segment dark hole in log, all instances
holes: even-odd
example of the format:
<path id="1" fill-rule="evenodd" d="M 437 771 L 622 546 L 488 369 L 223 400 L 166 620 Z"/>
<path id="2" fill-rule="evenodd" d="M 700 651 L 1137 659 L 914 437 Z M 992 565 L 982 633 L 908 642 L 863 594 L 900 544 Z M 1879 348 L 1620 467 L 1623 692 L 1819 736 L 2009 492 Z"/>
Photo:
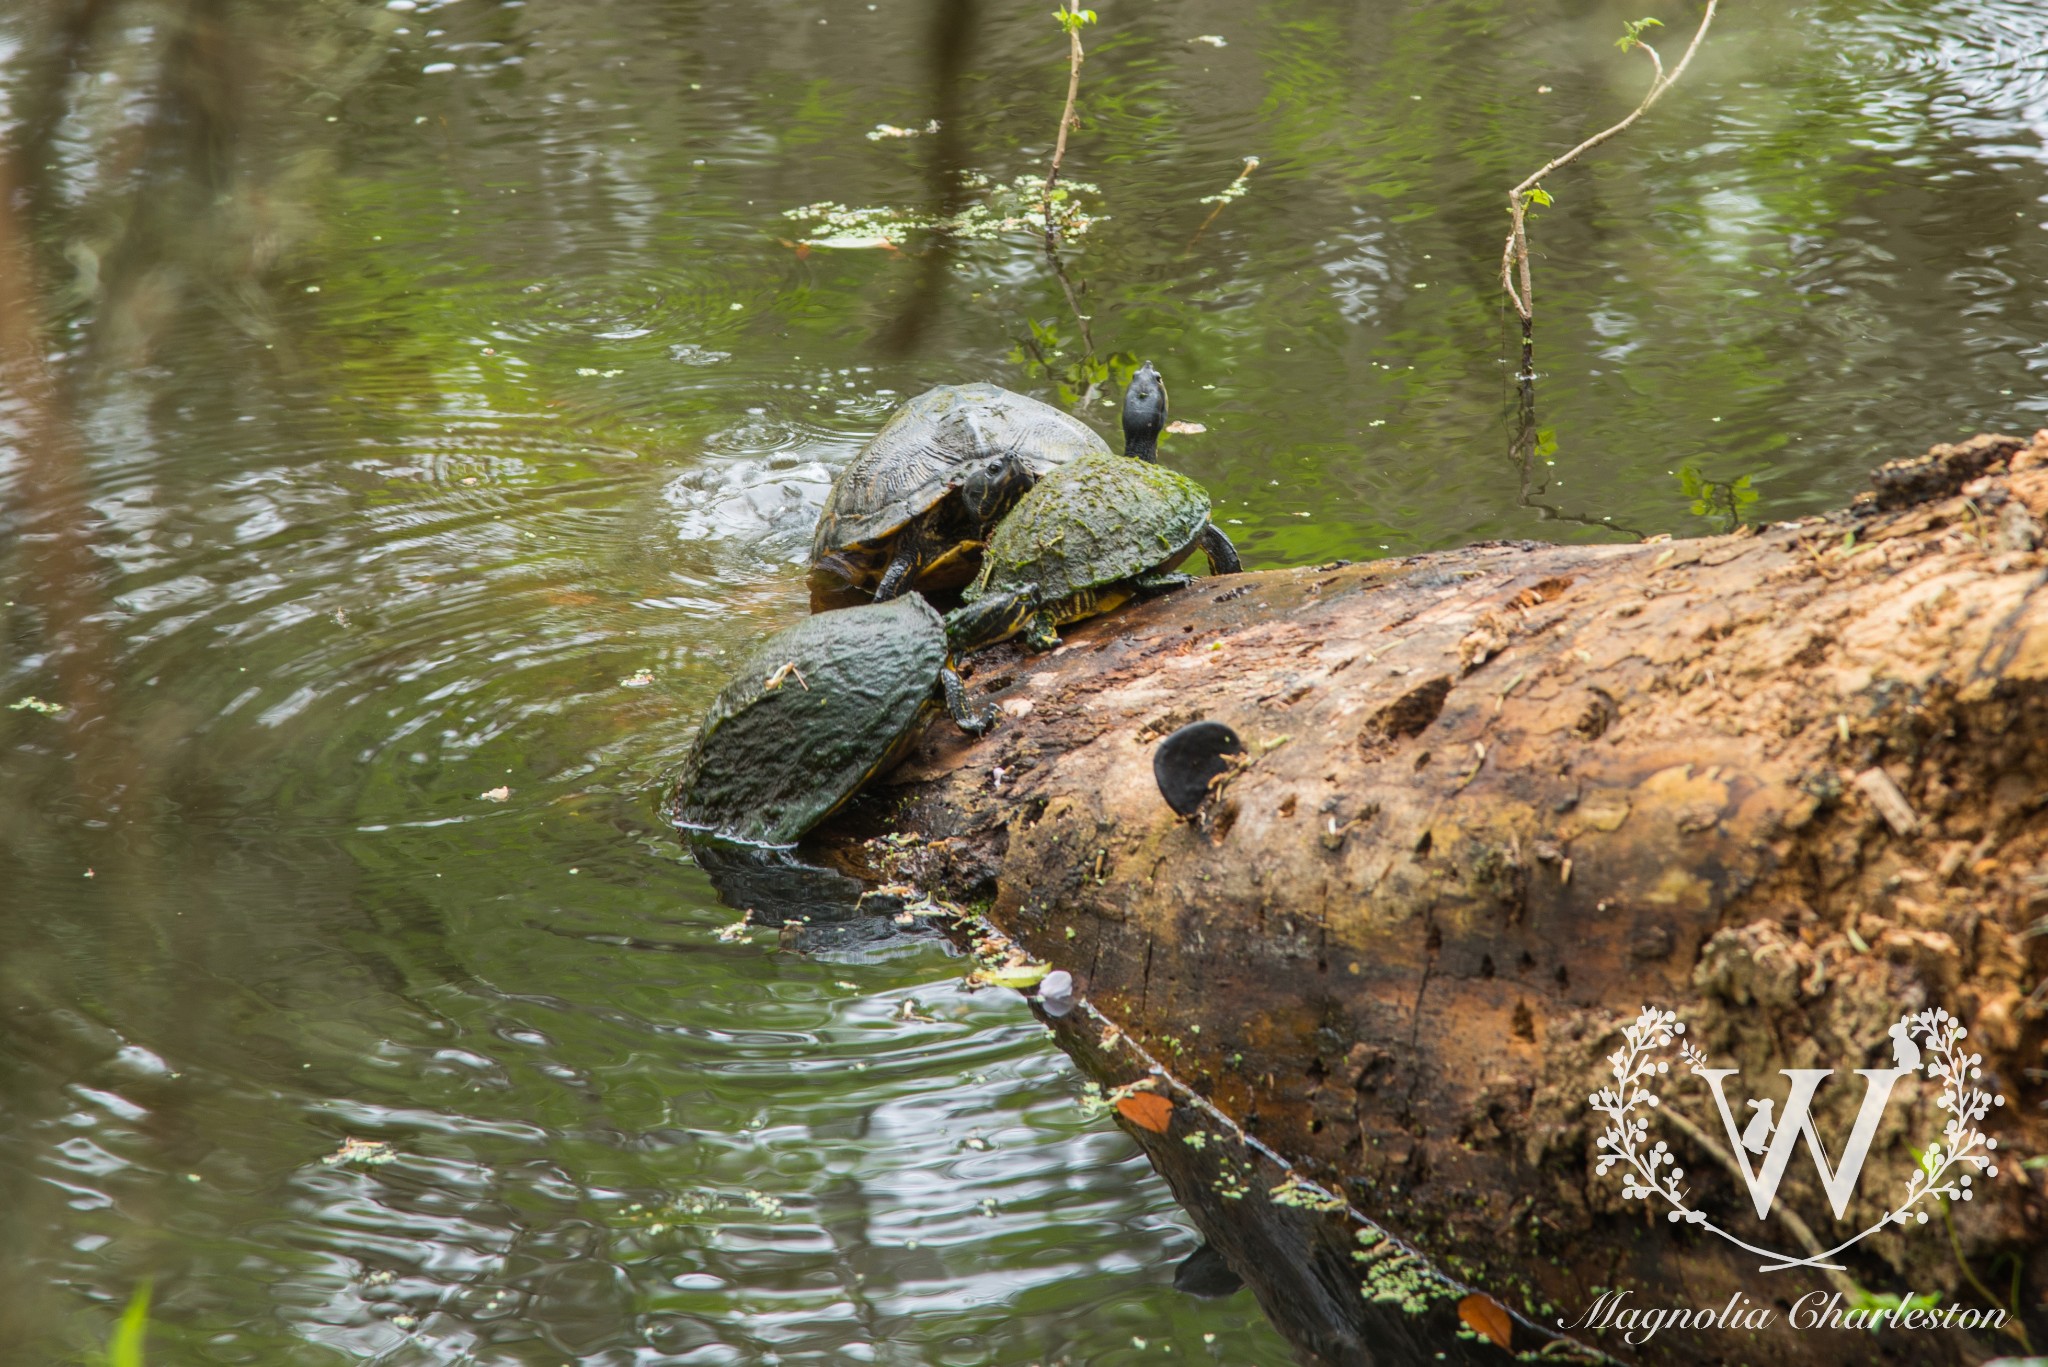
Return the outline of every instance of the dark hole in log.
<path id="1" fill-rule="evenodd" d="M 1813 668 L 1824 662 L 1833 644 L 1832 637 L 1817 634 L 1811 637 L 1805 646 L 1791 657 L 1789 664 L 1801 668 Z"/>
<path id="2" fill-rule="evenodd" d="M 1559 964 L 1555 974 L 1555 979 L 1560 989 L 1568 989 L 1570 984 L 1568 970 L 1565 965 Z"/>
<path id="3" fill-rule="evenodd" d="M 1482 957 L 1479 974 L 1482 979 L 1493 979 L 1496 975 L 1495 966 L 1490 954 Z"/>
<path id="4" fill-rule="evenodd" d="M 1525 1001 L 1518 1001 L 1513 1011 L 1511 1019 L 1511 1033 L 1516 1038 L 1528 1041 L 1535 1040 L 1533 1016 Z"/>
<path id="5" fill-rule="evenodd" d="M 1436 720 L 1441 713 L 1453 682 L 1448 675 L 1440 675 L 1424 682 L 1379 709 L 1368 719 L 1360 734 L 1360 744 L 1372 748 L 1393 741 L 1417 736 Z"/>
<path id="6" fill-rule="evenodd" d="M 1618 707 L 1612 695 L 1597 687 L 1589 688 L 1591 697 L 1575 724 L 1575 731 L 1589 739 L 1598 739 L 1605 733 L 1618 715 Z"/>
<path id="7" fill-rule="evenodd" d="M 1431 832 L 1425 828 L 1414 847 L 1415 852 L 1418 857 L 1427 857 L 1431 852 L 1433 844 L 1433 837 Z"/>
<path id="8" fill-rule="evenodd" d="M 1429 928 L 1426 938 L 1426 950 L 1431 953 L 1435 953 L 1441 950 L 1443 941 L 1440 927 L 1433 925 Z"/>

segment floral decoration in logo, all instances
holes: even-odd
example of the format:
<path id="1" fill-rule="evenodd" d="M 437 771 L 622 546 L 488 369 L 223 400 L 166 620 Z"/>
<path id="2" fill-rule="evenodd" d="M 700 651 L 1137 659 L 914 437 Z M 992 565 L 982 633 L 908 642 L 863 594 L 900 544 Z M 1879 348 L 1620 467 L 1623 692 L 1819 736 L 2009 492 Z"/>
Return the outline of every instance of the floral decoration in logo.
<path id="1" fill-rule="evenodd" d="M 1623 1046 L 1609 1057 L 1614 1083 L 1591 1094 L 1589 1104 L 1609 1122 L 1597 1142 L 1599 1175 L 1621 1169 L 1623 1197 L 1666 1206 L 1668 1221 L 1694 1224 L 1739 1247 L 1769 1259 L 1761 1270 L 1841 1267 L 1829 1259 L 1887 1226 L 1927 1223 L 1929 1197 L 1971 1201 L 1976 1176 L 1995 1177 L 1997 1140 L 1978 1127 L 1992 1108 L 2005 1105 L 2005 1098 L 1981 1085 L 1983 1056 L 1963 1049 L 1968 1030 L 1944 1008 L 1909 1013 L 1889 1028 L 1894 1067 L 1852 1070 L 1867 1083 L 1858 1115 L 1838 1161 L 1831 1159 L 1810 1115 L 1813 1095 L 1834 1069 L 1781 1069 L 1791 1083 L 1782 1114 L 1774 1115 L 1774 1100 L 1749 1100 L 1747 1121 L 1739 1126 L 1723 1086 L 1738 1070 L 1716 1067 L 1685 1037 L 1686 1027 L 1673 1012 L 1648 1006 L 1623 1031 Z M 1873 1224 L 1829 1249 L 1793 1255 L 1746 1243 L 1688 1204 L 1683 1171 L 1666 1141 L 1652 1138 L 1650 1116 L 1663 1102 L 1655 1087 L 1670 1073 L 1671 1060 L 1661 1056 L 1676 1043 L 1685 1068 L 1705 1081 L 1730 1143 L 1725 1162 L 1746 1184 L 1760 1221 L 1769 1217 L 1780 1182 L 1802 1137 L 1838 1220 L 1843 1219 L 1896 1082 L 1920 1074 L 1942 1087 L 1935 1106 L 1949 1115 L 1938 1139 L 1926 1144 L 1899 1200 Z"/>

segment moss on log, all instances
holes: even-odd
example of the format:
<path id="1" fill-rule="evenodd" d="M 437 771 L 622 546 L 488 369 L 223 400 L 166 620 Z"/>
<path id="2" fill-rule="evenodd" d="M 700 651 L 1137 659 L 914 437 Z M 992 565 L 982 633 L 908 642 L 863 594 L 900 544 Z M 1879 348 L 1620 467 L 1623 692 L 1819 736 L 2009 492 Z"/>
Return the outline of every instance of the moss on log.
<path id="1" fill-rule="evenodd" d="M 2048 432 L 2033 440 L 1985 436 L 1880 470 L 1876 490 L 1846 512 L 1714 539 L 1594 546 L 1492 544 L 1404 559 L 1217 578 L 1072 631 L 1052 655 L 985 654 L 973 686 L 1000 701 L 1006 721 L 980 744 L 935 727 L 876 797 L 824 833 L 840 854 L 952 898 L 987 903 L 989 921 L 1073 978 L 1093 1010 L 1058 1023 L 1081 1065 L 1112 1086 L 1143 1076 L 1132 1055 L 1098 1047 L 1104 1019 L 1237 1126 L 1432 1260 L 1540 1325 L 1580 1314 L 1596 1286 L 1628 1288 L 1639 1305 L 1785 1304 L 1814 1287 L 1926 1292 L 2017 1313 L 2042 1345 L 2048 1270 L 2041 1177 L 2019 1161 L 2048 1151 L 2043 1060 L 2048 880 Z M 1953 1212 L 1955 1244 L 1935 1225 L 1866 1239 L 1836 1272 L 1759 1272 L 1757 1257 L 1649 1212 L 1596 1170 L 1598 1121 L 1586 1104 L 1626 1023 L 1649 1001 L 1677 1011 L 1707 1054 L 1775 1084 L 1779 1067 L 1889 1067 L 1885 1026 L 1922 1004 L 1957 1011 L 2007 1104 L 1993 1119 L 2006 1166 Z M 1295 1231 L 1291 1272 L 1255 1224 L 1281 1216 L 1267 1202 L 1220 1201 L 1191 1147 L 1129 1124 L 1211 1238 L 1287 1330 L 1288 1298 L 1347 1288 L 1291 1332 L 1311 1361 L 1371 1361 L 1385 1323 L 1342 1239 Z M 2011 1335 L 1796 1333 L 1667 1333 L 1639 1346 L 1575 1333 L 1628 1361 L 1965 1361 L 2018 1347 Z M 1149 758 L 1158 738 L 1197 717 L 1229 723 L 1250 751 L 1191 822 L 1176 818 L 1156 791 Z M 1921 1086 L 1902 1090 L 1877 1138 L 1850 1219 L 1877 1219 L 1941 1119 Z M 1740 1236 L 1783 1247 L 1786 1222 L 1757 1223 L 1719 1145 L 1698 1128 L 1670 1134 L 1698 1200 Z M 1780 1195 L 1824 1247 L 1840 1228 L 1802 1150 Z M 1825 1086 L 1814 1110 L 1821 1134 L 1846 1135 L 1859 1097 Z"/>

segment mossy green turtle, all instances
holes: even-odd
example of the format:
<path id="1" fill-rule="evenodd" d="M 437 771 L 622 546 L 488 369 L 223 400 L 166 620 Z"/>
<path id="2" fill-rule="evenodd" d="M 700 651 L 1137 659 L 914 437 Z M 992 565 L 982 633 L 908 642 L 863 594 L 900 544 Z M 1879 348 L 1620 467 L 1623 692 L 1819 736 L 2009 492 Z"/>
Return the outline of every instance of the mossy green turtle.
<path id="1" fill-rule="evenodd" d="M 1129 384 L 1124 405 L 1125 454 L 1090 453 L 1075 457 L 1038 481 L 998 526 L 987 545 L 980 574 L 962 595 L 967 603 L 1006 602 L 1021 586 L 1036 584 L 1039 606 L 1019 623 L 1027 645 L 1040 651 L 1058 645 L 1057 626 L 1109 611 L 1141 593 L 1162 592 L 1192 582 L 1176 568 L 1199 547 L 1215 573 L 1235 573 L 1242 567 L 1233 545 L 1210 520 L 1211 499 L 1199 483 L 1156 465 L 1156 442 L 1167 416 L 1165 384 L 1148 361 Z"/>
<path id="2" fill-rule="evenodd" d="M 1034 586 L 1025 585 L 1005 595 L 990 597 L 943 620 L 918 594 L 809 617 L 773 635 L 749 652 L 712 702 L 671 794 L 670 813 L 677 826 L 758 844 L 791 844 L 901 757 L 925 721 L 942 703 L 962 729 L 978 735 L 994 722 L 994 708 L 975 715 L 952 663 L 955 653 L 1012 632 L 1033 606 Z"/>
<path id="3" fill-rule="evenodd" d="M 933 388 L 901 407 L 835 481 L 814 533 L 812 566 L 884 602 L 908 590 L 957 587 L 972 580 L 986 536 L 1024 491 L 1050 470 L 1076 456 L 1110 449 L 1100 436 L 1082 422 L 1039 401 L 988 383 Z"/>

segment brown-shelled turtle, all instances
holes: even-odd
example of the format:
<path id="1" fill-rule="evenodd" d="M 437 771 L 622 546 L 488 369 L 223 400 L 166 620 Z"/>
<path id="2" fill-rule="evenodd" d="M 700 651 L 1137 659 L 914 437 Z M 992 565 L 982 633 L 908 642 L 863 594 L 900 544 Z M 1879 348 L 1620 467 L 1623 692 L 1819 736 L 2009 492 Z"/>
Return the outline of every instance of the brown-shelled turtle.
<path id="1" fill-rule="evenodd" d="M 1103 439 L 1083 422 L 1035 399 L 985 383 L 933 388 L 902 406 L 835 481 L 814 533 L 812 568 L 885 602 L 909 590 L 958 587 L 972 580 L 986 536 L 1017 498 L 1045 473 L 1081 454 L 1110 451 Z"/>
<path id="2" fill-rule="evenodd" d="M 1039 480 L 1004 518 L 988 541 L 980 574 L 962 595 L 967 603 L 1008 600 L 1021 586 L 1036 585 L 1039 606 L 1019 623 L 1027 646 L 1040 651 L 1058 645 L 1057 626 L 1109 611 L 1137 595 L 1165 591 L 1192 582 L 1176 568 L 1199 547 L 1214 573 L 1235 573 L 1242 568 L 1233 544 L 1210 520 L 1210 497 L 1199 483 L 1156 465 L 1156 441 L 1166 421 L 1166 390 L 1149 361 L 1129 384 L 1124 407 L 1125 455 L 1087 454 L 1074 458 Z"/>
<path id="3" fill-rule="evenodd" d="M 961 728 L 977 736 L 994 721 L 994 709 L 974 714 L 953 663 L 955 654 L 1009 634 L 1032 608 L 1034 589 L 1026 584 L 1006 596 L 990 596 L 943 619 L 918 594 L 809 617 L 773 635 L 749 652 L 712 702 L 671 793 L 669 811 L 678 827 L 762 845 L 790 845 L 903 755 L 926 719 L 942 704 Z"/>

